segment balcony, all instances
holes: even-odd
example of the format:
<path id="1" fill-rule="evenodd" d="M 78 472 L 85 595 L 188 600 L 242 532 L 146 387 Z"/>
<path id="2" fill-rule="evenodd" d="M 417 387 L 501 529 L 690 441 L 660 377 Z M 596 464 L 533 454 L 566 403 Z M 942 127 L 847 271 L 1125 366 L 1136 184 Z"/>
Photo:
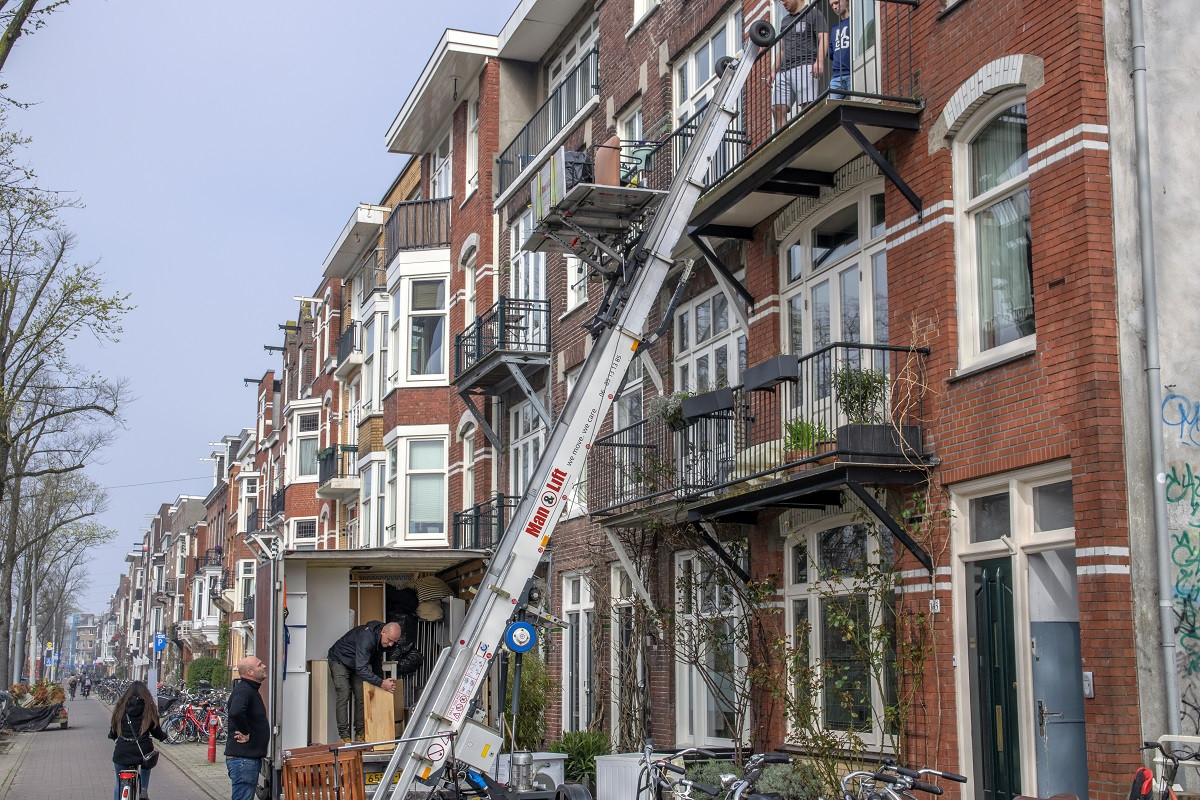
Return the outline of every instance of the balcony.
<path id="1" fill-rule="evenodd" d="M 358 297 L 359 307 L 363 306 L 374 293 L 386 291 L 386 267 L 385 252 L 381 249 L 375 249 L 368 254 L 360 266 L 359 291 Z"/>
<path id="2" fill-rule="evenodd" d="M 598 439 L 590 452 L 588 468 L 589 509 L 600 517 L 626 513 L 659 500 L 679 500 L 700 505 L 724 498 L 752 501 L 754 492 L 790 491 L 789 486 L 816 480 L 821 489 L 791 504 L 800 508 L 828 504 L 830 473 L 854 466 L 854 475 L 868 482 L 907 481 L 929 464 L 922 433 L 926 350 L 836 342 L 804 357 L 782 356 L 747 370 L 747 384 L 724 392 L 725 400 L 689 419 L 676 412 L 665 418 L 649 416 L 636 424 Z M 700 405 L 723 394 L 714 392 L 692 398 L 682 409 L 685 414 L 690 403 Z"/>
<path id="3" fill-rule="evenodd" d="M 337 364 L 335 368 L 334 375 L 337 380 L 344 381 L 363 363 L 362 338 L 361 323 L 353 320 L 339 335 L 337 345 Z"/>
<path id="4" fill-rule="evenodd" d="M 513 383 L 513 372 L 509 365 L 524 373 L 547 367 L 550 360 L 550 304 L 548 300 L 530 300 L 501 297 L 498 302 L 477 318 L 475 322 L 455 338 L 455 382 L 460 388 L 467 386 L 485 389 L 494 394 L 506 390 Z"/>
<path id="5" fill-rule="evenodd" d="M 818 197 L 822 188 L 834 185 L 837 171 L 859 156 L 867 156 L 919 212 L 921 202 L 874 146 L 881 139 L 894 131 L 917 131 L 922 102 L 917 96 L 910 48 L 913 5 L 905 0 L 881 0 L 879 18 L 852 18 L 853 61 L 847 89 L 830 89 L 828 67 L 817 84 L 789 105 L 773 104 L 774 85 L 779 81 L 776 66 L 782 62 L 783 40 L 791 31 L 779 31 L 774 44 L 762 50 L 739 101 L 740 113 L 714 157 L 705 181 L 707 187 L 690 220 L 690 231 L 702 235 L 739 237 L 798 198 Z M 697 128 L 698 117 L 692 116 L 658 142 L 638 143 L 655 147 L 639 156 L 640 168 L 628 172 L 640 175 L 649 188 L 666 189 Z M 820 10 L 826 9 L 826 0 L 816 0 Z"/>
<path id="6" fill-rule="evenodd" d="M 256 595 L 252 592 L 248 592 L 243 595 L 242 600 L 242 613 L 244 621 L 253 621 L 255 618 L 255 602 Z"/>
<path id="7" fill-rule="evenodd" d="M 206 550 L 204 555 L 195 558 L 195 571 L 199 572 L 203 570 L 220 570 L 224 565 L 223 551 L 219 548 L 211 548 Z"/>
<path id="8" fill-rule="evenodd" d="M 267 514 L 261 511 L 255 509 L 246 512 L 246 523 L 243 533 L 247 534 L 261 532 L 267 530 Z"/>
<path id="9" fill-rule="evenodd" d="M 273 519 L 277 518 L 282 519 L 285 513 L 286 486 L 281 488 L 272 494 L 270 499 L 269 514 L 269 518 Z"/>
<path id="10" fill-rule="evenodd" d="M 391 263 L 396 254 L 402 251 L 450 247 L 451 197 L 433 199 L 402 202 L 395 206 L 385 223 L 386 265 Z"/>
<path id="11" fill-rule="evenodd" d="M 318 453 L 318 487 L 315 494 L 320 498 L 348 499 L 357 495 L 360 487 L 360 478 L 357 471 L 357 455 L 358 449 L 356 445 L 336 445 Z"/>
<path id="12" fill-rule="evenodd" d="M 514 509 L 520 501 L 519 497 L 497 494 L 494 498 L 453 514 L 453 538 L 452 547 L 456 549 L 473 549 L 486 550 L 494 548 L 499 541 Z"/>
<path id="13" fill-rule="evenodd" d="M 569 131 L 577 115 L 599 94 L 598 73 L 598 50 L 591 50 L 554 90 L 525 126 L 496 159 L 496 176 L 497 196 L 503 196 L 510 187 L 522 183 L 521 177 L 537 168 L 550 152 L 559 145 L 560 134 Z"/>

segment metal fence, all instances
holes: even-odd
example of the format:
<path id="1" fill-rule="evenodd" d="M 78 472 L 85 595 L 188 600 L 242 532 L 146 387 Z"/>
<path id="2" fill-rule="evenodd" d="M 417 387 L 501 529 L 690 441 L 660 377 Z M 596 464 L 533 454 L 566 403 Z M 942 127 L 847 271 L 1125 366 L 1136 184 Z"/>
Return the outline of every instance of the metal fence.
<path id="1" fill-rule="evenodd" d="M 335 478 L 350 478 L 357 477 L 357 457 L 358 449 L 357 445 L 334 445 L 318 456 L 318 485 L 322 485 Z"/>
<path id="2" fill-rule="evenodd" d="M 386 254 L 384 268 L 398 252 L 406 250 L 449 247 L 451 211 L 451 197 L 401 202 L 395 206 L 385 223 L 385 238 Z"/>
<path id="3" fill-rule="evenodd" d="M 362 272 L 359 285 L 359 304 L 362 305 L 371 294 L 378 291 L 386 291 L 386 267 L 387 263 L 384 250 L 376 249 L 367 256 L 361 266 Z"/>
<path id="4" fill-rule="evenodd" d="M 496 351 L 514 351 L 530 353 L 548 353 L 550 348 L 550 302 L 546 300 L 530 300 L 501 297 L 499 301 L 478 317 L 473 324 L 455 338 L 455 374 L 456 378 Z"/>
<path id="5" fill-rule="evenodd" d="M 337 346 L 337 356 L 339 365 L 343 363 L 353 354 L 362 350 L 361 333 L 361 324 L 357 321 L 353 321 L 345 328 L 339 336 Z"/>
<path id="6" fill-rule="evenodd" d="M 519 501 L 520 497 L 497 494 L 494 498 L 453 514 L 453 547 L 457 549 L 490 549 L 498 542 L 511 515 Z"/>
<path id="7" fill-rule="evenodd" d="M 926 349 L 847 343 L 835 343 L 795 360 L 793 376 L 768 386 L 756 388 L 734 387 L 728 408 L 719 408 L 692 419 L 651 417 L 597 439 L 589 456 L 589 507 L 594 514 L 615 513 L 631 505 L 669 496 L 686 499 L 719 494 L 731 486 L 786 479 L 790 473 L 828 462 L 894 464 L 925 463 L 922 429 Z"/>
<path id="8" fill-rule="evenodd" d="M 548 146 L 551 141 L 599 90 L 598 77 L 598 50 L 591 50 L 554 90 L 525 126 L 497 158 L 496 167 L 497 194 L 502 194 L 522 172 Z"/>

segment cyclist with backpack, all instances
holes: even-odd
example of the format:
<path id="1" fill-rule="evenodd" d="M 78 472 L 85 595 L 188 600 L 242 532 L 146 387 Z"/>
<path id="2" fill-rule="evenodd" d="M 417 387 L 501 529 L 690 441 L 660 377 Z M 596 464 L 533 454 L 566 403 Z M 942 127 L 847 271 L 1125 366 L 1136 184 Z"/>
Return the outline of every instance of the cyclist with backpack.
<path id="1" fill-rule="evenodd" d="M 166 736 L 160 725 L 157 708 L 145 682 L 134 681 L 114 706 L 108 737 L 116 741 L 113 756 L 113 761 L 118 778 L 118 782 L 114 790 L 114 800 L 120 800 L 120 772 L 138 771 L 140 775 L 139 800 L 148 800 L 148 789 L 151 769 L 157 764 L 158 756 L 150 736 L 165 742 Z"/>

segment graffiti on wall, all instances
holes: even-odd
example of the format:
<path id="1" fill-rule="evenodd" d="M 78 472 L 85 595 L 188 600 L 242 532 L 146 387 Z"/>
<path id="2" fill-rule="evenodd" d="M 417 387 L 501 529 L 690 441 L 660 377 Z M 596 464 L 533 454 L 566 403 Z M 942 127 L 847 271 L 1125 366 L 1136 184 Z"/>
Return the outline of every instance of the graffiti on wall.
<path id="1" fill-rule="evenodd" d="M 1183 732 L 1192 735 L 1200 734 L 1200 463 L 1193 464 L 1188 458 L 1194 451 L 1180 449 L 1200 446 L 1200 402 L 1178 393 L 1172 393 L 1163 400 L 1161 411 L 1166 437 L 1168 467 L 1164 476 L 1163 489 L 1168 505 L 1168 516 L 1172 547 L 1173 593 Z"/>
<path id="2" fill-rule="evenodd" d="M 1200 446 L 1200 401 L 1194 401 L 1184 395 L 1174 393 L 1167 396 L 1162 402 L 1162 420 L 1174 442 L 1188 446 Z"/>

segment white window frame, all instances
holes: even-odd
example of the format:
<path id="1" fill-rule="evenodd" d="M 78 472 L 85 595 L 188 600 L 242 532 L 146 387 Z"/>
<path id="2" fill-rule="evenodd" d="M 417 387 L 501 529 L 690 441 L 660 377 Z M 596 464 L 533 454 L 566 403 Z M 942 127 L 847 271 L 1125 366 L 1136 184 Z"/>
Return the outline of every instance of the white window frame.
<path id="1" fill-rule="evenodd" d="M 546 427 L 528 399 L 513 405 L 508 412 L 509 492 L 512 496 L 519 497 L 523 496 L 536 464 L 545 446 L 546 438 Z M 525 474 L 521 474 L 524 468 Z"/>
<path id="2" fill-rule="evenodd" d="M 390 337 L 392 341 L 392 357 L 390 383 L 392 387 L 437 386 L 448 385 L 451 354 L 451 339 L 449 330 L 450 280 L 449 264 L 440 263 L 413 268 L 405 267 L 403 272 L 390 286 L 393 300 L 392 307 Z M 417 317 L 429 317 L 440 318 L 442 369 L 439 373 L 412 374 L 412 320 Z M 442 294 L 442 308 L 431 310 L 412 310 L 414 284 L 441 280 L 443 285 Z"/>
<path id="3" fill-rule="evenodd" d="M 319 402 L 303 406 L 295 405 L 291 410 L 291 424 L 289 424 L 289 451 L 296 455 L 288 460 L 289 483 L 312 483 L 318 481 L 319 469 L 319 460 L 315 454 L 319 451 L 320 425 L 320 407 Z M 302 473 L 301 442 L 311 442 L 314 455 L 311 473 Z M 301 431 L 301 419 L 317 417 L 316 426 L 310 431 Z"/>
<path id="4" fill-rule="evenodd" d="M 509 298 L 528 301 L 544 301 L 548 299 L 546 276 L 546 256 L 544 252 L 529 252 L 520 247 L 527 238 L 533 226 L 533 210 L 526 210 L 510 227 L 512 262 Z M 526 324 L 516 336 L 516 342 L 532 347 L 545 347 L 548 343 L 549 315 L 538 312 L 531 316 Z"/>
<path id="5" fill-rule="evenodd" d="M 288 548 L 294 550 L 316 550 L 319 538 L 318 531 L 318 522 L 316 517 L 293 518 L 287 521 L 288 533 Z M 307 526 L 310 522 L 312 526 L 312 534 L 302 536 L 299 529 L 302 524 Z"/>
<path id="6" fill-rule="evenodd" d="M 430 152 L 430 199 L 436 199 L 452 196 L 452 176 L 453 142 L 452 129 L 447 129 L 443 136 L 439 137 L 437 145 Z"/>
<path id="7" fill-rule="evenodd" d="M 576 572 L 563 575 L 562 618 L 569 623 L 563 631 L 561 672 L 562 690 L 562 732 L 588 730 L 591 724 L 593 703 L 594 657 L 592 638 L 595 614 L 591 583 L 587 574 Z"/>
<path id="8" fill-rule="evenodd" d="M 245 608 L 244 600 L 247 595 L 254 594 L 257 563 L 254 559 L 245 559 L 236 562 L 237 587 L 235 599 L 235 611 L 244 612 Z"/>
<path id="9" fill-rule="evenodd" d="M 1035 332 L 982 351 L 979 332 L 979 268 L 977 252 L 976 218 L 979 213 L 1023 192 L 1029 195 L 1028 141 L 1026 169 L 975 198 L 970 198 L 970 157 L 972 140 L 1005 109 L 1025 102 L 1024 88 L 999 94 L 973 113 L 970 120 L 955 137 L 952 149 L 955 214 L 957 282 L 957 304 L 959 316 L 959 370 L 969 370 L 986 367 L 1036 350 L 1036 311 L 1034 319 Z"/>
<path id="10" fill-rule="evenodd" d="M 642 105 L 640 98 L 617 119 L 618 136 L 621 142 L 621 182 L 631 185 L 641 185 L 646 161 L 655 149 L 653 145 L 645 143 L 644 134 L 644 121 Z"/>
<path id="11" fill-rule="evenodd" d="M 574 33 L 571 39 L 549 63 L 546 68 L 547 84 L 547 95 L 552 94 L 571 72 L 598 43 L 598 15 L 593 14 L 591 18 Z"/>
<path id="12" fill-rule="evenodd" d="M 631 428 L 625 435 L 622 443 L 631 446 L 614 448 L 617 461 L 615 472 L 618 499 L 630 502 L 641 495 L 644 489 L 641 479 L 644 454 L 641 449 L 644 426 L 633 428 L 644 419 L 645 410 L 644 401 L 645 370 L 641 357 L 635 357 L 628 366 L 626 383 L 624 389 L 614 402 L 613 409 L 614 431 L 624 431 Z"/>
<path id="13" fill-rule="evenodd" d="M 386 450 L 386 482 L 384 494 L 385 524 L 383 542 L 383 546 L 394 546 L 397 541 L 397 519 L 399 512 L 397 504 L 397 492 L 399 444 L 394 441 Z"/>
<path id="14" fill-rule="evenodd" d="M 479 121 L 480 98 L 476 96 L 467 100 L 466 105 L 466 136 L 465 159 L 465 174 L 464 196 L 469 197 L 479 186 L 479 167 L 478 160 L 480 119 Z"/>
<path id="15" fill-rule="evenodd" d="M 802 646 L 808 650 L 810 663 L 820 672 L 825 661 L 820 624 L 822 603 L 833 597 L 852 597 L 860 588 L 853 579 L 825 579 L 820 576 L 819 555 L 819 534 L 845 526 L 860 525 L 866 526 L 864 547 L 867 569 L 878 568 L 883 550 L 881 546 L 882 537 L 890 537 L 890 532 L 867 523 L 851 512 L 827 516 L 802 527 L 785 541 L 785 577 L 783 593 L 789 647 L 796 653 Z M 874 682 L 870 688 L 872 725 L 871 730 L 861 729 L 856 732 L 866 746 L 889 749 L 889 737 L 883 730 L 883 688 Z M 808 626 L 808 642 L 798 643 L 795 636 L 799 622 L 796 607 L 797 602 L 805 604 Z M 821 725 L 834 734 L 846 734 L 842 729 L 827 727 L 825 720 L 825 697 L 822 693 L 811 701 L 821 715 Z M 794 552 L 797 547 L 807 548 L 807 570 L 802 579 L 798 574 Z M 794 681 L 789 680 L 789 691 L 795 693 Z M 877 618 L 871 621 L 877 626 L 882 620 Z"/>
<path id="16" fill-rule="evenodd" d="M 739 4 L 705 31 L 697 40 L 672 66 L 673 96 L 674 100 L 673 117 L 676 128 L 704 107 L 711 100 L 719 79 L 714 68 L 715 62 L 721 55 L 736 56 L 740 49 L 742 38 L 742 12 Z M 723 37 L 718 38 L 718 34 L 722 32 L 723 27 Z M 714 57 L 714 52 L 720 52 L 718 56 Z"/>
<path id="17" fill-rule="evenodd" d="M 700 729 L 708 720 L 712 698 L 702 678 L 693 674 L 697 667 L 676 658 L 676 743 L 693 746 L 732 746 L 735 738 L 710 735 L 706 729 Z M 713 613 L 705 614 L 698 611 L 704 604 L 702 596 L 705 591 L 702 578 L 697 585 L 697 595 L 689 605 L 683 595 L 686 587 L 681 584 L 686 563 L 702 567 L 704 562 L 691 551 L 678 551 L 673 560 L 673 575 L 676 591 L 676 613 L 683 619 L 699 619 L 735 618 L 739 612 L 735 603 L 715 600 L 708 605 L 717 610 Z M 747 658 L 734 642 L 733 671 L 744 671 L 747 667 Z M 743 723 L 749 724 L 748 713 Z M 743 738 L 746 731 L 742 731 L 738 738 Z M 677 636 L 683 634 L 677 629 Z"/>
<path id="18" fill-rule="evenodd" d="M 578 257 L 567 254 L 564 258 L 564 270 L 566 274 L 567 285 L 566 292 L 566 307 L 564 314 L 587 304 L 587 292 L 588 266 Z"/>
<path id="19" fill-rule="evenodd" d="M 460 434 L 462 466 L 461 491 L 461 506 L 463 510 L 469 509 L 476 505 L 475 496 L 475 469 L 476 447 L 475 442 L 476 426 L 472 424 L 465 427 Z"/>
<path id="20" fill-rule="evenodd" d="M 621 703 L 623 697 L 628 699 L 631 707 L 629 711 L 634 718 L 640 718 L 644 702 L 649 702 L 649 697 L 641 690 L 645 679 L 644 641 L 631 642 L 634 652 L 633 676 L 621 675 L 621 652 L 624 615 L 634 615 L 638 604 L 630 578 L 620 564 L 614 563 L 610 566 L 610 590 L 611 628 L 609 656 L 609 671 L 612 682 L 610 689 L 610 719 L 615 720 L 621 719 Z M 630 682 L 629 677 L 635 678 Z"/>
<path id="21" fill-rule="evenodd" d="M 661 0 L 633 0 L 633 27 L 636 28 L 642 20 L 658 7 Z"/>
<path id="22" fill-rule="evenodd" d="M 696 310 L 705 305 L 711 311 L 719 301 L 713 299 L 720 295 L 722 301 L 728 300 L 719 286 L 707 290 L 677 309 L 673 328 L 675 357 L 674 380 L 676 391 L 702 392 L 725 386 L 735 386 L 739 384 L 745 349 L 745 332 L 741 329 L 732 306 L 726 309 L 726 329 L 720 333 L 715 333 L 716 317 L 712 312 L 709 316 L 710 333 L 703 342 L 697 343 Z M 725 345 L 727 358 L 726 377 L 723 383 L 718 383 L 716 378 L 715 351 Z M 699 359 L 708 357 L 710 379 L 707 386 L 701 387 L 698 382 L 697 367 Z M 744 273 L 740 271 L 736 277 L 740 280 Z"/>
<path id="23" fill-rule="evenodd" d="M 449 465 L 451 432 L 448 425 L 426 425 L 399 426 L 384 437 L 384 446 L 390 454 L 394 452 L 396 461 L 388 467 L 395 472 L 394 484 L 389 484 L 389 495 L 380 501 L 386 503 L 388 517 L 395 522 L 393 546 L 428 546 L 432 544 L 449 545 L 451 534 L 449 512 Z M 414 475 L 440 474 L 442 478 L 442 532 L 414 532 L 410 530 L 411 489 L 410 480 Z M 442 464 L 441 469 L 429 470 L 415 470 L 409 467 L 412 447 L 414 442 L 437 442 L 441 444 Z"/>

